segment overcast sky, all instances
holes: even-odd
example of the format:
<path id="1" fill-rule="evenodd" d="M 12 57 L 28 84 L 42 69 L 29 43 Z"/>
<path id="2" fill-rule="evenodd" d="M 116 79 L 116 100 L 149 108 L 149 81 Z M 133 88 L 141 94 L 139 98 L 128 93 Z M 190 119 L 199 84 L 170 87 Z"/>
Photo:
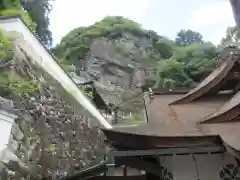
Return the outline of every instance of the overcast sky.
<path id="1" fill-rule="evenodd" d="M 150 29 L 158 32 L 158 34 L 166 36 L 173 39 L 178 31 L 181 29 L 191 29 L 199 32 L 203 35 L 204 40 L 211 41 L 216 44 L 217 44 L 224 35 L 227 27 L 235 24 L 232 13 L 229 1 L 227 0 L 56 0 L 53 6 L 53 10 L 50 16 L 51 20 L 51 24 L 50 28 L 53 34 L 54 44 L 58 43 L 64 35 L 65 35 L 74 28 L 81 26 L 88 26 L 108 15 L 114 15 L 123 16 L 133 20 L 141 24 L 143 28 Z"/>

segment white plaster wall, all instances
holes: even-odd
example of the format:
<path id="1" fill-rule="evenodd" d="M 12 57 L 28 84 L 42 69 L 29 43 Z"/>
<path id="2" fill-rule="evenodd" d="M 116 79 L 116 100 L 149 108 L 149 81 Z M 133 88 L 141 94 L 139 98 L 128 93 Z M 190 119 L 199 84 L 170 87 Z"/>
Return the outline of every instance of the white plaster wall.
<path id="1" fill-rule="evenodd" d="M 220 154 L 206 154 L 204 155 L 193 155 L 195 156 L 198 168 L 199 176 L 200 180 L 220 180 L 219 174 L 221 167 L 229 163 L 236 164 L 235 160 L 234 160 L 233 156 L 232 156 L 228 154 L 224 154 L 223 159 Z M 168 171 L 173 173 L 173 175 L 174 179 L 179 180 L 198 180 L 196 168 L 193 160 L 192 155 L 175 155 L 177 156 L 169 157 L 170 156 L 160 157 L 159 159 L 162 165 L 168 169 Z"/>
<path id="2" fill-rule="evenodd" d="M 0 160 L 5 162 L 14 158 L 16 159 L 14 155 L 13 156 L 11 152 L 8 152 L 7 148 L 9 140 L 11 133 L 12 126 L 14 122 L 14 120 L 17 116 L 10 114 L 7 112 L 0 110 Z"/>
<path id="3" fill-rule="evenodd" d="M 2 120 L 0 117 L 0 134 L 1 132 L 0 139 L 0 150 L 6 147 L 8 143 L 11 131 L 12 123 L 8 121 Z"/>
<path id="4" fill-rule="evenodd" d="M 23 23 L 19 18 L 11 18 L 13 19 L 1 20 L 0 21 L 0 28 L 2 28 L 7 31 L 19 32 L 24 37 L 16 42 L 28 53 L 26 54 L 30 55 L 34 60 L 34 61 L 44 68 L 44 69 L 58 81 L 62 84 L 63 87 L 75 97 L 78 102 L 94 116 L 103 127 L 108 128 L 112 128 L 112 127 L 95 107 L 84 95 L 73 82 L 65 73 L 59 66 L 52 57 L 35 37 Z"/>
<path id="5" fill-rule="evenodd" d="M 14 122 L 14 118 L 15 120 L 16 116 L 8 113 L 8 112 L 1 110 L 0 111 L 0 150 L 1 150 L 6 147 L 6 146 L 8 143 L 11 132 L 12 125 Z"/>

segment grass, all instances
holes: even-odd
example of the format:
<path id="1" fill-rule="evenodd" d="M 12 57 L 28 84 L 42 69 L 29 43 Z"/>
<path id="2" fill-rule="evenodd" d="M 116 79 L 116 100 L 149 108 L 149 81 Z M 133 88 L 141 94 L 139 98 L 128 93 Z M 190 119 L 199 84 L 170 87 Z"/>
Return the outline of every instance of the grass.
<path id="1" fill-rule="evenodd" d="M 125 119 L 120 120 L 120 122 L 116 125 L 137 125 L 144 124 L 147 122 L 142 118 L 141 118 L 137 115 L 132 115 L 130 118 L 130 116 L 123 118 Z"/>

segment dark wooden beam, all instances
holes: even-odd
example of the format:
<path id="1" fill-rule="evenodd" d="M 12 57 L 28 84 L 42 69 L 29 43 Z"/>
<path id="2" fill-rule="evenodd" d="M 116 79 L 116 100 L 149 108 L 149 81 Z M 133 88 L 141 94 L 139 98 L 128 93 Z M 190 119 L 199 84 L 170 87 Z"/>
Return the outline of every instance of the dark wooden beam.
<path id="1" fill-rule="evenodd" d="M 123 176 L 125 176 L 126 178 L 127 174 L 127 167 L 128 166 L 124 165 L 123 170 Z"/>
<path id="2" fill-rule="evenodd" d="M 225 151 L 225 148 L 222 146 L 214 146 L 212 147 L 201 147 L 183 148 L 168 148 L 145 150 L 130 150 L 122 151 L 114 150 L 109 152 L 110 155 L 114 157 L 135 156 L 144 156 L 159 155 L 157 156 L 164 155 L 171 155 L 186 154 L 190 154 L 209 153 L 220 153 Z"/>

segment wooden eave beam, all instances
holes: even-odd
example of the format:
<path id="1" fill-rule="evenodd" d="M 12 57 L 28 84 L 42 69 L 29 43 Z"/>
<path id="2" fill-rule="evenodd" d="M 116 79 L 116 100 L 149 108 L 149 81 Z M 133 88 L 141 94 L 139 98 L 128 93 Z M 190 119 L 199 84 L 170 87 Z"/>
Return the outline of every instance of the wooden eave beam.
<path id="1" fill-rule="evenodd" d="M 230 0 L 230 4 L 231 4 L 234 17 L 234 19 L 237 25 L 239 25 L 240 19 L 240 4 L 239 0 Z"/>
<path id="2" fill-rule="evenodd" d="M 128 150 L 124 151 L 114 150 L 110 151 L 109 154 L 114 157 L 120 157 L 139 156 L 152 156 L 171 155 L 188 154 L 192 154 L 211 153 L 220 153 L 225 151 L 225 149 L 224 147 L 220 145 L 220 146 L 203 147 L 179 148 L 164 148 L 160 149 L 142 150 Z"/>
<path id="3" fill-rule="evenodd" d="M 240 106 L 238 105 L 229 110 L 212 118 L 206 120 L 202 122 L 199 123 L 204 124 L 219 123 L 228 122 L 235 121 L 235 122 L 240 119 L 236 117 L 239 117 L 240 111 Z"/>

